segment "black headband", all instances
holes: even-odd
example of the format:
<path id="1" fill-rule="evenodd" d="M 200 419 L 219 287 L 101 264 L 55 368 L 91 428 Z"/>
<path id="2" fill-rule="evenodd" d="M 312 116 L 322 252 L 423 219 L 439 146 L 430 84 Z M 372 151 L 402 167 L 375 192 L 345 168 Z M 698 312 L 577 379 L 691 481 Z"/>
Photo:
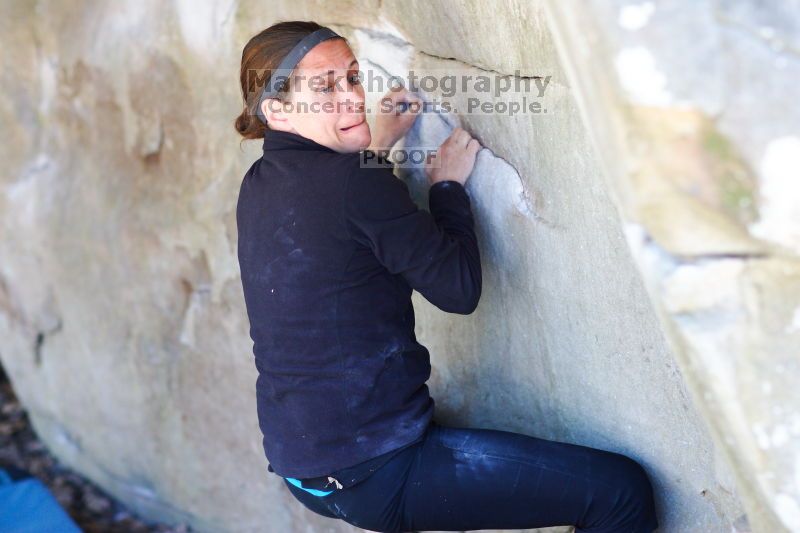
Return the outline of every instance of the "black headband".
<path id="1" fill-rule="evenodd" d="M 266 124 L 267 120 L 262 111 L 261 105 L 266 98 L 271 98 L 275 97 L 290 75 L 292 71 L 305 55 L 313 48 L 322 41 L 333 38 L 342 37 L 330 29 L 323 27 L 311 33 L 299 41 L 293 48 L 281 61 L 278 66 L 271 74 L 269 79 L 265 84 L 262 92 L 259 98 L 256 112 L 260 120 Z"/>

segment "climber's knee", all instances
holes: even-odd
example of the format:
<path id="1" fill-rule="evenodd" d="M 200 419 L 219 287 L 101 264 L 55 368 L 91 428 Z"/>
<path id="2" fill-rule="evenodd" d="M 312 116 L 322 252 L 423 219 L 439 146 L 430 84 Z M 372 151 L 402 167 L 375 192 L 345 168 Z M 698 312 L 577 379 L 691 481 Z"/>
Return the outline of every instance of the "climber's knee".
<path id="1" fill-rule="evenodd" d="M 620 472 L 620 502 L 617 517 L 616 529 L 611 531 L 628 531 L 638 533 L 649 533 L 657 527 L 653 489 L 648 476 L 642 465 L 633 459 L 626 456 L 622 456 Z"/>
<path id="2" fill-rule="evenodd" d="M 601 533 L 620 533 L 624 532 L 637 533 L 650 533 L 659 526 L 656 517 L 653 489 L 649 478 L 643 467 L 633 459 L 621 454 L 615 454 L 615 463 L 613 469 L 614 474 L 607 500 L 609 507 L 607 512 L 601 522 L 577 530 L 584 532 Z"/>

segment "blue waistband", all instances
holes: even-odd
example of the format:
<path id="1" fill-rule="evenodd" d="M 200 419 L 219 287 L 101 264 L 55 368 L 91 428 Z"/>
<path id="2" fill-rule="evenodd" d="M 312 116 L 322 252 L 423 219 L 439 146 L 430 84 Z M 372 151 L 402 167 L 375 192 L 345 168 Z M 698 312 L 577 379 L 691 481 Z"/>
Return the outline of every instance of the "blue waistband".
<path id="1" fill-rule="evenodd" d="M 321 496 L 326 496 L 332 493 L 334 491 L 322 491 L 315 489 L 306 488 L 302 486 L 302 482 L 296 478 L 286 477 L 289 482 L 297 487 L 310 493 L 313 495 L 323 497 Z"/>

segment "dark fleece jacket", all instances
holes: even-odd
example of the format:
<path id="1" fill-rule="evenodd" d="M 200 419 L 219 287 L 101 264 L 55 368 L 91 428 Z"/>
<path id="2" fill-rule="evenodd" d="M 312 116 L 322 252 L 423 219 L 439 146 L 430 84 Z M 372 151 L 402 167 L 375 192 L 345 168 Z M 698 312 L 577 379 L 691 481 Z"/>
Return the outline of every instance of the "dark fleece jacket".
<path id="1" fill-rule="evenodd" d="M 429 211 L 419 209 L 410 197 L 407 185 L 394 175 L 390 165 L 368 168 L 361 164 L 364 153 L 341 154 L 297 134 L 268 130 L 263 143 L 263 157 L 254 162 L 242 180 L 237 206 L 238 256 L 258 378 L 256 384 L 258 417 L 266 456 L 273 472 L 285 477 L 305 478 L 319 476 L 365 461 L 414 441 L 425 431 L 435 409 L 426 384 L 431 370 L 428 350 L 415 338 L 411 294 L 414 289 L 439 308 L 450 313 L 469 314 L 477 307 L 481 292 L 481 266 L 469 196 L 463 186 L 455 181 L 436 182 L 429 190 Z"/>

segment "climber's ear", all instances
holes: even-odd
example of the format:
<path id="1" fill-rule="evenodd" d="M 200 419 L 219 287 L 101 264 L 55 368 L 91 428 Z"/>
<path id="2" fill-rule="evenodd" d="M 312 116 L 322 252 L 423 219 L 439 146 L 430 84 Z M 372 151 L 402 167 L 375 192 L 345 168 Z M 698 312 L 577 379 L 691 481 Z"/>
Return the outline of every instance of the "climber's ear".
<path id="1" fill-rule="evenodd" d="M 274 98 L 266 98 L 261 104 L 261 108 L 262 112 L 267 119 L 268 124 L 271 129 L 286 131 L 290 130 L 292 127 L 288 119 L 288 113 L 286 110 L 286 104 L 284 101 Z"/>

